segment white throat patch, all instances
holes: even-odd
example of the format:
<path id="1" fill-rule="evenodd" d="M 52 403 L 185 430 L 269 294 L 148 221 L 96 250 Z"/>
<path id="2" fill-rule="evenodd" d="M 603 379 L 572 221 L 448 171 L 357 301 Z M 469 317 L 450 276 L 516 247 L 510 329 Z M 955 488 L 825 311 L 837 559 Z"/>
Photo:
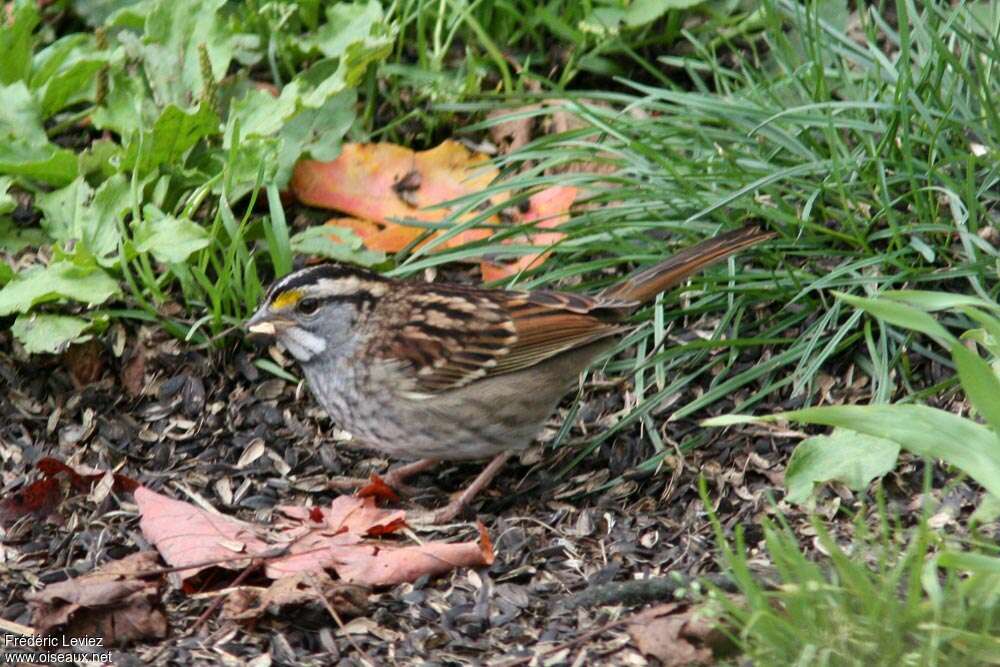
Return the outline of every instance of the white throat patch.
<path id="1" fill-rule="evenodd" d="M 278 341 L 300 362 L 308 362 L 315 356 L 325 351 L 327 344 L 324 339 L 301 328 L 292 326 L 282 332 Z"/>

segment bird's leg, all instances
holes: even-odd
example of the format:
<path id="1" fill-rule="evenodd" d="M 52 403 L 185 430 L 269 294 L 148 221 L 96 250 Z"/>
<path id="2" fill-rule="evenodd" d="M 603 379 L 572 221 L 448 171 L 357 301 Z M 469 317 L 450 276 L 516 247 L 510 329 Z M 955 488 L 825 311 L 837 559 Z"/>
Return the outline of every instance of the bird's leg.
<path id="1" fill-rule="evenodd" d="M 389 470 L 382 478 L 383 482 L 392 488 L 402 488 L 406 480 L 414 475 L 433 467 L 440 462 L 436 459 L 421 459 L 414 462 L 397 466 Z"/>
<path id="2" fill-rule="evenodd" d="M 439 463 L 437 459 L 421 459 L 414 462 L 401 465 L 391 469 L 384 475 L 378 476 L 385 485 L 405 496 L 414 494 L 415 490 L 403 483 L 412 476 L 430 468 Z M 348 477 L 337 477 L 328 481 L 327 489 L 342 491 L 354 491 L 368 487 L 372 483 L 371 479 Z"/>
<path id="3" fill-rule="evenodd" d="M 460 495 L 444 507 L 432 513 L 431 522 L 437 524 L 450 522 L 460 515 L 466 506 L 482 491 L 487 488 L 511 456 L 511 452 L 507 451 L 496 455 L 468 487 L 462 491 Z"/>

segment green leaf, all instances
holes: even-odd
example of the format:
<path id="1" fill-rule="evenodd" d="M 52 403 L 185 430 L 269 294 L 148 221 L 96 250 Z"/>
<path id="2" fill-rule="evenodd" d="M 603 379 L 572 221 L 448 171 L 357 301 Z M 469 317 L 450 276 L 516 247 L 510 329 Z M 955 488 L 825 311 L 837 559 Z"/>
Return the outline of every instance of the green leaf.
<path id="1" fill-rule="evenodd" d="M 307 158 L 324 161 L 334 160 L 340 153 L 343 138 L 351 127 L 355 119 L 354 107 L 357 100 L 356 92 L 352 89 L 332 96 L 319 109 L 306 109 L 287 122 L 279 134 L 282 141 L 278 159 L 276 178 L 279 184 L 288 183 L 295 164 L 299 159 Z"/>
<path id="2" fill-rule="evenodd" d="M 117 282 L 101 269 L 95 266 L 81 266 L 68 261 L 58 261 L 44 268 L 39 267 L 18 273 L 15 278 L 0 290 L 0 315 L 26 312 L 35 305 L 64 298 L 92 305 L 100 304 L 120 292 Z"/>
<path id="3" fill-rule="evenodd" d="M 926 312 L 905 303 L 884 299 L 866 298 L 835 292 L 838 298 L 875 316 L 891 324 L 923 333 L 934 338 L 945 347 L 949 347 L 956 342 L 956 338 Z"/>
<path id="4" fill-rule="evenodd" d="M 32 34 L 40 19 L 36 2 L 22 2 L 12 5 L 12 15 L 7 14 L 8 3 L 4 3 L 3 12 L 0 18 L 0 84 L 8 84 L 27 79 L 30 72 L 32 49 Z"/>
<path id="5" fill-rule="evenodd" d="M 40 106 L 42 117 L 47 119 L 64 108 L 83 100 L 92 100 L 94 91 L 97 72 L 106 64 L 106 60 L 102 58 L 93 58 L 77 62 L 54 76 L 44 87 L 40 92 L 41 101 Z"/>
<path id="6" fill-rule="evenodd" d="M 993 428 L 995 432 L 1000 433 L 1000 380 L 988 363 L 979 356 L 969 350 L 961 342 L 957 342 L 952 346 L 951 354 L 956 366 L 960 381 L 971 403 Z"/>
<path id="7" fill-rule="evenodd" d="M 23 176 L 58 186 L 71 182 L 77 175 L 77 158 L 72 151 L 60 148 L 52 144 L 42 145 L 32 144 L 8 135 L 6 138 L 0 136 L 0 173 Z"/>
<path id="8" fill-rule="evenodd" d="M 596 34 L 602 37 L 609 37 L 618 35 L 621 24 L 625 17 L 625 10 L 615 7 L 597 7 L 592 10 L 584 19 L 580 21 L 577 27 L 583 32 Z"/>
<path id="9" fill-rule="evenodd" d="M 15 275 L 13 270 L 6 262 L 0 261 L 0 285 L 3 285 L 10 281 Z"/>
<path id="10" fill-rule="evenodd" d="M 192 253 L 209 245 L 210 241 L 208 232 L 198 224 L 190 220 L 167 216 L 159 219 L 146 218 L 135 225 L 133 231 L 135 246 L 138 251 L 150 253 L 158 260 L 165 263 L 183 263 Z"/>
<path id="11" fill-rule="evenodd" d="M 922 456 L 940 459 L 966 473 L 992 494 L 1000 496 L 1000 437 L 988 427 L 946 411 L 921 405 L 869 405 L 865 406 L 828 406 L 803 409 L 769 416 L 765 420 L 787 419 L 805 423 L 826 425 L 848 429 L 876 437 L 893 441 L 903 448 Z"/>
<path id="12" fill-rule="evenodd" d="M 74 0 L 73 5 L 73 11 L 85 21 L 90 27 L 97 27 L 103 25 L 112 15 L 121 10 L 130 8 L 149 0 Z"/>
<path id="13" fill-rule="evenodd" d="M 96 49 L 94 36 L 87 33 L 71 33 L 60 38 L 40 50 L 33 56 L 31 66 L 31 74 L 28 84 L 29 89 L 34 90 L 42 88 L 52 77 L 69 63 L 93 54 Z"/>
<path id="14" fill-rule="evenodd" d="M 120 234 L 118 224 L 131 207 L 129 183 L 123 174 L 116 174 L 94 191 L 82 176 L 64 188 L 36 196 L 36 204 L 43 213 L 42 225 L 53 239 L 62 243 L 74 240 L 81 242 L 87 250 L 107 267 L 113 260 L 109 257 L 116 253 Z"/>
<path id="15" fill-rule="evenodd" d="M 121 136 L 126 137 L 148 129 L 155 122 L 159 115 L 159 110 L 144 88 L 141 77 L 131 74 L 122 67 L 116 67 L 111 70 L 108 90 L 104 104 L 93 109 L 91 113 L 91 118 L 95 128 L 111 130 Z"/>
<path id="16" fill-rule="evenodd" d="M 204 47 L 207 52 L 214 84 L 226 74 L 233 57 L 233 35 L 218 12 L 226 4 L 224 0 L 158 0 L 153 5 L 146 19 L 143 52 L 144 69 L 155 98 L 160 105 L 173 104 L 183 108 L 195 106 L 211 84 L 203 80 L 199 48 Z"/>
<path id="17" fill-rule="evenodd" d="M 51 241 L 40 228 L 23 228 L 16 225 L 10 217 L 0 215 L 0 251 L 11 253 L 17 253 L 26 247 L 36 247 Z"/>
<path id="18" fill-rule="evenodd" d="M 670 10 L 685 10 L 703 4 L 706 0 L 634 0 L 628 7 L 624 15 L 623 22 L 630 27 L 637 27 L 651 23 L 658 19 Z"/>
<path id="19" fill-rule="evenodd" d="M 293 251 L 300 254 L 313 255 L 335 260 L 344 261 L 370 266 L 385 261 L 385 252 L 371 251 L 364 248 L 362 240 L 354 234 L 351 230 L 322 225 L 308 228 L 291 237 L 290 244 Z M 331 238 L 331 234 L 339 236 L 340 242 Z"/>
<path id="20" fill-rule="evenodd" d="M 30 353 L 59 353 L 63 351 L 73 342 L 79 339 L 84 332 L 91 326 L 91 322 L 83 318 L 45 313 L 20 314 L 15 321 L 11 330 L 14 335 L 24 346 L 26 351 Z"/>
<path id="21" fill-rule="evenodd" d="M 316 50 L 328 58 L 339 58 L 345 55 L 352 44 L 365 41 L 372 35 L 373 29 L 383 24 L 383 11 L 379 2 L 372 0 L 367 3 L 339 3 L 328 5 L 326 9 L 326 21 L 316 32 L 302 40 L 303 50 Z"/>
<path id="22" fill-rule="evenodd" d="M 838 427 L 829 435 L 814 436 L 803 441 L 795 448 L 787 467 L 785 475 L 787 490 L 787 501 L 795 503 L 804 503 L 811 495 L 814 484 L 834 480 L 842 482 L 852 490 L 863 491 L 873 479 L 883 476 L 894 468 L 900 448 L 898 444 L 888 440 L 859 433 Z"/>
<path id="23" fill-rule="evenodd" d="M 78 154 L 78 170 L 81 175 L 85 175 L 93 179 L 101 180 L 109 178 L 119 173 L 124 150 L 117 142 L 110 139 L 99 139 L 94 141 L 84 150 Z"/>
<path id="24" fill-rule="evenodd" d="M 15 199 L 9 193 L 9 189 L 12 183 L 12 179 L 8 177 L 0 177 L 0 216 L 6 215 L 14 211 L 17 206 Z"/>
<path id="25" fill-rule="evenodd" d="M 918 308 L 928 311 L 936 311 L 960 308 L 969 306 L 978 307 L 994 310 L 1000 310 L 1000 304 L 990 302 L 974 296 L 927 290 L 894 290 L 880 293 L 880 298 L 907 303 Z"/>
<path id="26" fill-rule="evenodd" d="M 227 197 L 233 200 L 237 200 L 252 190 L 255 186 L 275 182 L 280 160 L 279 153 L 282 143 L 277 137 L 255 137 L 251 140 L 239 142 L 233 155 L 226 151 L 224 167 L 227 173 L 225 178 L 216 182 L 212 190 L 215 194 L 226 193 Z M 223 155 L 218 151 L 213 157 L 221 161 Z M 291 177 L 286 175 L 285 182 Z M 258 185 L 258 175 L 261 181 Z"/>
<path id="27" fill-rule="evenodd" d="M 173 105 L 169 105 L 161 113 L 151 131 L 143 132 L 141 136 L 134 136 L 127 146 L 126 154 L 122 169 L 129 172 L 138 164 L 138 171 L 142 176 L 162 164 L 180 164 L 185 153 L 203 138 L 220 133 L 220 122 L 216 113 L 205 104 L 190 112 L 186 112 Z"/>
<path id="28" fill-rule="evenodd" d="M 241 139 L 257 136 L 271 136 L 277 134 L 288 120 L 292 118 L 297 111 L 299 103 L 298 95 L 299 85 L 293 82 L 284 88 L 278 98 L 262 90 L 251 89 L 232 103 L 224 136 L 223 146 L 228 149 L 234 140 L 233 134 L 238 123 Z"/>
<path id="29" fill-rule="evenodd" d="M 19 82 L 0 88 L 0 99 L 4 100 L 0 108 L 0 174 L 20 175 L 38 179 L 54 185 L 64 185 L 72 181 L 77 175 L 77 158 L 73 152 L 59 147 L 49 141 L 42 124 L 40 111 L 33 97 L 23 82 Z"/>

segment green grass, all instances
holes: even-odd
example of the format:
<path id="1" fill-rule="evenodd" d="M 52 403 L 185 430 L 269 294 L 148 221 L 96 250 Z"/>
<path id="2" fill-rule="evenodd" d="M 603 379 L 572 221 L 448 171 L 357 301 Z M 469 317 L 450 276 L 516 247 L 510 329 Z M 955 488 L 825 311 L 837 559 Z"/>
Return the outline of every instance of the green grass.
<path id="1" fill-rule="evenodd" d="M 914 527 L 908 527 L 881 502 L 869 516 L 860 510 L 849 535 L 834 535 L 817 519 L 812 524 L 824 556 L 809 557 L 788 525 L 764 520 L 764 554 L 772 566 L 766 586 L 754 572 L 741 529 L 729 541 L 716 517 L 711 514 L 724 565 L 736 583 L 741 597 L 735 600 L 718 593 L 715 598 L 722 605 L 721 624 L 739 648 L 742 658 L 759 665 L 874 666 L 930 666 L 996 664 L 1000 659 L 1000 570 L 996 547 L 990 541 L 964 544 L 948 541 L 927 525 L 934 508 L 926 505 Z M 710 508 L 705 487 L 701 492 Z"/>
<path id="2" fill-rule="evenodd" d="M 658 350 L 655 354 L 616 358 L 604 368 L 609 374 L 632 374 L 641 390 L 638 406 L 592 443 L 592 447 L 650 415 L 664 400 L 692 386 L 708 384 L 700 398 L 673 406 L 665 415 L 674 420 L 702 413 L 722 397 L 734 397 L 737 413 L 790 396 L 811 397 L 818 370 L 850 361 L 871 378 L 871 399 L 882 402 L 928 385 L 928 377 L 914 377 L 906 364 L 919 355 L 950 364 L 902 329 L 876 326 L 829 295 L 832 289 L 860 296 L 898 287 L 965 291 L 996 298 L 998 251 L 979 236 L 998 222 L 1000 126 L 993 104 L 1000 93 L 1000 78 L 990 75 L 1000 53 L 998 14 L 968 8 L 916 7 L 904 1 L 888 7 L 910 23 L 907 31 L 894 31 L 877 7 L 859 15 L 860 26 L 848 36 L 845 13 L 808 11 L 789 1 L 763 4 L 755 31 L 746 31 L 721 63 L 708 40 L 691 37 L 689 50 L 707 56 L 698 68 L 686 67 L 695 84 L 651 86 L 622 81 L 633 93 L 579 92 L 563 96 L 591 126 L 567 136 L 545 136 L 506 160 L 507 167 L 535 164 L 509 181 L 511 188 L 573 183 L 592 191 L 592 203 L 609 204 L 574 217 L 568 239 L 555 248 L 554 260 L 517 283 L 527 288 L 581 275 L 586 285 L 604 284 L 596 270 L 652 261 L 668 253 L 673 243 L 687 243 L 722 226 L 753 220 L 782 233 L 783 239 L 736 260 L 740 270 L 724 269 L 694 279 L 695 295 L 686 304 L 667 297 L 656 317 L 619 346 L 653 350 L 666 322 L 706 322 L 710 340 Z M 615 163 L 614 175 L 546 175 L 554 165 L 597 159 Z M 452 253 L 411 257 L 402 268 L 416 270 L 450 261 Z M 770 358 L 747 369 L 736 363 L 766 342 Z M 465 111 L 490 108 L 500 100 L 447 108 Z M 649 243 L 649 233 L 669 234 L 672 242 Z M 483 252 L 504 252 L 494 244 L 484 244 Z M 769 315 L 758 315 L 757 306 L 770 307 Z M 659 453 L 646 463 L 655 467 Z"/>

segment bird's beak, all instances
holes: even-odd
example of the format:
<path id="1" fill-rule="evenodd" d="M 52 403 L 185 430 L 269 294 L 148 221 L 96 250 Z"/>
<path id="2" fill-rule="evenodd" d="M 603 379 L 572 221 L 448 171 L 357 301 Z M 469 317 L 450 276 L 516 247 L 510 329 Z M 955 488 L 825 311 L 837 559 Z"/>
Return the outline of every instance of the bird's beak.
<path id="1" fill-rule="evenodd" d="M 247 332 L 246 339 L 253 343 L 267 344 L 273 342 L 280 333 L 291 324 L 291 321 L 283 318 L 277 317 L 269 313 L 262 307 L 250 319 L 245 322 L 244 328 Z"/>

